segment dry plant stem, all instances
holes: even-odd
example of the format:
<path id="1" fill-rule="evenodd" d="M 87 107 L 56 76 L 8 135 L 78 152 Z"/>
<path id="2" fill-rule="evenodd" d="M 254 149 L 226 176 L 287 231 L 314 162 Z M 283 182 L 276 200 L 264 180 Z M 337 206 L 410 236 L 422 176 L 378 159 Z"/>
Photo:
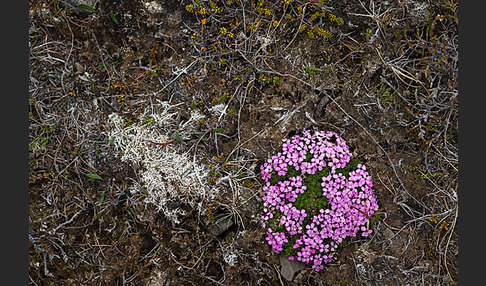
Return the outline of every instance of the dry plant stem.
<path id="1" fill-rule="evenodd" d="M 365 127 L 363 126 L 355 119 L 350 115 L 341 107 L 339 103 L 336 102 L 334 98 L 330 97 L 329 97 L 334 104 L 347 116 L 355 122 L 358 126 L 362 128 L 365 132 L 374 142 L 381 150 L 386 156 L 393 171 L 400 184 L 404 191 L 408 193 L 408 192 L 399 176 L 394 166 L 394 165 L 385 149 L 384 149 Z"/>
<path id="2" fill-rule="evenodd" d="M 190 68 L 199 60 L 195 59 L 197 60 L 192 61 L 188 66 L 176 72 L 176 77 L 175 77 L 168 83 L 163 87 L 157 91 L 153 92 L 154 93 L 150 94 L 154 96 L 157 95 L 163 91 L 174 82 L 183 74 L 187 73 L 189 69 Z"/>
<path id="3" fill-rule="evenodd" d="M 73 222 L 73 220 L 82 212 L 80 211 L 77 212 L 67 221 L 61 224 L 54 229 L 54 232 L 57 232 L 57 230 Z"/>
<path id="4" fill-rule="evenodd" d="M 410 87 L 417 87 L 410 84 L 404 80 L 401 76 L 402 76 L 408 79 L 416 82 L 420 84 L 426 92 L 430 95 L 429 91 L 428 90 L 422 82 L 416 79 L 415 78 L 411 73 L 403 69 L 388 62 L 385 62 L 381 55 L 381 54 L 377 48 L 375 48 L 375 49 L 379 56 L 382 62 L 393 71 L 394 74 L 405 84 Z"/>
<path id="5" fill-rule="evenodd" d="M 200 142 L 210 131 L 205 131 L 207 132 L 204 132 L 201 136 L 196 142 L 194 146 L 194 152 L 193 159 L 193 163 L 197 163 L 196 162 L 197 149 Z"/>
<path id="6" fill-rule="evenodd" d="M 74 34 L 69 24 L 69 23 L 63 13 L 61 13 L 62 17 L 67 20 L 66 21 L 67 25 L 71 34 L 71 46 L 65 61 L 64 70 L 60 78 L 60 82 L 63 90 L 63 93 L 66 94 L 66 90 L 64 86 L 63 79 L 65 74 L 69 74 L 70 71 L 68 67 L 67 66 L 69 63 L 69 59 L 71 55 L 74 48 Z"/>
<path id="7" fill-rule="evenodd" d="M 223 271 L 224 277 L 220 280 L 223 280 L 220 282 L 210 277 L 198 274 L 182 269 L 180 269 L 184 272 L 194 276 L 204 278 L 209 280 L 212 282 L 218 284 L 216 285 L 226 286 L 222 282 L 224 282 L 226 278 L 224 270 L 224 269 L 221 265 L 221 267 Z M 187 269 L 192 270 L 194 269 L 188 268 L 186 267 L 174 260 L 176 263 Z"/>
<path id="8" fill-rule="evenodd" d="M 359 1 L 364 10 L 369 14 L 351 13 L 349 13 L 349 15 L 360 16 L 368 17 L 375 21 L 375 22 L 377 26 L 377 30 L 373 36 L 372 39 L 376 38 L 378 33 L 379 32 L 380 32 L 383 38 L 384 40 L 385 38 L 384 33 L 382 29 L 382 19 L 384 15 L 386 15 L 389 10 L 387 10 L 380 14 L 381 6 L 378 9 L 378 11 L 375 11 L 375 3 L 372 1 L 370 1 L 369 9 L 367 9 L 362 1 Z"/>
<path id="9" fill-rule="evenodd" d="M 392 186 L 393 190 L 388 187 L 383 181 L 379 175 L 377 173 L 377 176 L 380 181 L 385 188 L 392 194 L 393 198 L 393 202 L 396 203 L 397 203 L 397 192 L 393 186 L 392 184 Z"/>
<path id="10" fill-rule="evenodd" d="M 246 99 L 248 95 L 250 85 L 253 85 L 254 81 L 255 80 L 250 80 L 247 85 L 245 89 L 244 96 L 241 98 L 240 96 L 240 101 L 238 113 L 237 122 L 237 129 L 238 145 L 241 141 L 241 131 L 240 133 L 241 127 L 241 112 L 245 103 Z"/>
<path id="11" fill-rule="evenodd" d="M 257 136 L 261 134 L 264 130 L 261 130 L 254 135 L 242 143 L 235 146 L 228 156 L 227 157 L 225 161 L 226 164 L 229 158 L 230 158 L 232 154 L 244 145 L 250 141 Z"/>
<path id="12" fill-rule="evenodd" d="M 91 32 L 92 36 L 95 43 L 99 52 L 100 58 L 102 62 L 102 63 L 107 75 L 109 75 L 109 72 L 106 64 L 104 60 L 103 54 L 99 45 L 98 41 L 97 41 L 95 33 L 92 30 Z M 111 85 L 111 77 L 108 77 L 108 82 L 107 86 L 105 90 L 105 92 L 108 92 Z"/>
<path id="13" fill-rule="evenodd" d="M 220 117 L 219 115 L 218 121 L 221 121 L 222 117 L 226 114 L 226 110 L 228 109 L 230 103 L 237 93 L 238 93 L 239 89 L 243 83 L 242 81 L 236 88 L 234 93 L 232 95 L 228 101 L 228 102 L 225 106 L 224 110 L 222 111 Z M 217 147 L 217 144 L 216 145 Z"/>
<path id="14" fill-rule="evenodd" d="M 456 206 L 454 218 L 452 225 L 449 229 L 449 234 L 445 248 L 444 255 L 444 265 L 446 269 L 448 275 L 451 280 L 452 282 L 453 280 L 453 279 L 450 273 L 449 269 L 447 265 L 447 259 L 448 249 L 450 244 L 451 238 L 454 232 L 458 215 L 458 207 Z"/>

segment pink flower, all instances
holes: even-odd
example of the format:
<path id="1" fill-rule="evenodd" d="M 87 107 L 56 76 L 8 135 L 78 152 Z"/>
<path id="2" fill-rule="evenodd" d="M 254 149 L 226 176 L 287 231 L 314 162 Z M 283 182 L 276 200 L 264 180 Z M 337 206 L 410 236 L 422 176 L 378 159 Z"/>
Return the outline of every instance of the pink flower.
<path id="1" fill-rule="evenodd" d="M 282 151 L 271 157 L 260 168 L 264 187 L 263 204 L 264 208 L 261 214 L 262 224 L 267 230 L 267 242 L 277 254 L 285 248 L 294 249 L 298 255 L 288 257 L 311 264 L 316 271 L 322 270 L 324 264 L 331 261 L 340 243 L 348 237 L 355 237 L 359 231 L 364 238 L 373 231 L 365 227 L 371 215 L 379 208 L 372 190 L 373 183 L 364 165 L 360 164 L 346 176 L 340 173 L 340 169 L 346 166 L 352 157 L 348 147 L 343 139 L 337 133 L 317 131 L 313 135 L 307 130 L 303 130 L 302 135 L 283 140 Z M 295 205 L 301 196 L 307 196 L 307 188 L 305 184 L 311 176 L 323 171 L 327 172 L 322 178 L 318 178 L 322 191 L 323 198 L 327 198 L 327 204 L 325 208 L 318 209 L 308 208 L 298 209 Z M 290 168 L 302 175 L 294 176 L 272 185 L 269 181 L 276 175 L 285 178 Z M 289 238 L 293 238 L 294 244 L 289 245 Z M 310 220 L 304 219 L 310 215 Z"/>

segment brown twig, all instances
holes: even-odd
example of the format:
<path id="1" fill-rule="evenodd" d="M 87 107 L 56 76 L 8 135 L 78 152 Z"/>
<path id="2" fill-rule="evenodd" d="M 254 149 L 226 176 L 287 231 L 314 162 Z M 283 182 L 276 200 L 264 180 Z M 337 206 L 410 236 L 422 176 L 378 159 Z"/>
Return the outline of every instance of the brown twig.
<path id="1" fill-rule="evenodd" d="M 156 142 L 149 140 L 145 140 L 144 138 L 144 141 L 146 141 L 155 145 L 159 145 L 163 147 L 170 144 L 174 142 L 176 142 L 176 140 L 174 140 L 167 142 Z"/>

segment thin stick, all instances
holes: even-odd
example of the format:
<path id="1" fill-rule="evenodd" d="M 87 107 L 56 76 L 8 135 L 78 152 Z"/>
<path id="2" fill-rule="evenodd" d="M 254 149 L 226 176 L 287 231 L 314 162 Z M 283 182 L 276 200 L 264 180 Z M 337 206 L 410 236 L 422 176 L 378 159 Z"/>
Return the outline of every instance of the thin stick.
<path id="1" fill-rule="evenodd" d="M 81 212 L 82 211 L 79 211 L 73 215 L 69 220 L 61 224 L 54 229 L 54 232 L 57 232 L 58 229 L 66 225 L 71 223 Z"/>
<path id="2" fill-rule="evenodd" d="M 242 146 L 257 136 L 263 132 L 263 129 L 261 130 L 251 137 L 242 143 L 237 145 L 230 153 L 227 157 L 225 161 L 226 164 L 228 160 L 232 154 Z"/>
<path id="3" fill-rule="evenodd" d="M 390 157 L 386 151 L 371 134 L 366 128 L 350 115 L 335 101 L 335 99 L 330 96 L 331 101 L 346 115 L 355 122 L 358 126 L 362 128 L 365 132 L 374 142 L 382 151 L 386 156 L 395 175 L 399 181 L 400 185 L 404 190 L 408 192 L 403 184 L 403 183 L 398 174 Z"/>
<path id="4" fill-rule="evenodd" d="M 225 286 L 226 285 L 217 281 L 212 278 L 202 275 L 198 274 L 182 269 L 181 269 L 182 271 L 194 276 L 195 276 L 207 279 L 219 285 Z M 178 263 L 179 265 L 181 264 L 179 263 Z M 186 266 L 185 268 L 187 268 Z"/>
<path id="5" fill-rule="evenodd" d="M 152 95 L 156 95 L 163 91 L 164 90 L 176 80 L 183 74 L 188 72 L 186 71 L 193 65 L 198 61 L 196 60 L 192 61 L 187 67 L 184 68 L 179 71 L 174 79 L 173 79 L 167 84 L 159 90 L 154 92 Z"/>

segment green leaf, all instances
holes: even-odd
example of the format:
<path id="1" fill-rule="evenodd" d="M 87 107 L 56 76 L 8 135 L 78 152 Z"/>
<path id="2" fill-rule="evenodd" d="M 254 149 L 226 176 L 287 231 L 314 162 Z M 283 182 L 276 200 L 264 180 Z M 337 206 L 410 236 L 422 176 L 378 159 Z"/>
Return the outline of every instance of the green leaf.
<path id="1" fill-rule="evenodd" d="M 207 140 L 210 138 L 205 138 L 204 135 L 205 137 L 205 133 L 197 133 L 193 135 L 198 139 L 201 139 L 201 136 L 202 138 L 203 136 L 202 140 L 208 141 Z"/>
<path id="2" fill-rule="evenodd" d="M 103 203 L 105 196 L 106 192 L 108 188 L 105 188 L 103 191 L 97 204 L 97 206 L 101 206 L 102 202 Z"/>
<path id="3" fill-rule="evenodd" d="M 89 177 L 88 181 L 100 180 L 102 179 L 98 174 L 94 173 L 86 173 L 88 174 L 84 174 L 88 177 Z"/>
<path id="4" fill-rule="evenodd" d="M 77 8 L 86 10 L 94 13 L 98 13 L 95 9 L 87 5 L 81 4 L 77 6 Z"/>
<path id="5" fill-rule="evenodd" d="M 213 130 L 212 129 L 212 133 L 214 133 L 223 131 L 223 128 L 217 128 Z"/>
<path id="6" fill-rule="evenodd" d="M 119 23 L 117 19 L 112 11 L 110 11 L 109 14 L 113 21 L 118 25 Z"/>
<path id="7" fill-rule="evenodd" d="M 377 213 L 379 214 L 375 214 L 374 217 L 376 221 L 378 221 L 382 219 L 382 215 L 384 214 L 380 213 Z"/>

